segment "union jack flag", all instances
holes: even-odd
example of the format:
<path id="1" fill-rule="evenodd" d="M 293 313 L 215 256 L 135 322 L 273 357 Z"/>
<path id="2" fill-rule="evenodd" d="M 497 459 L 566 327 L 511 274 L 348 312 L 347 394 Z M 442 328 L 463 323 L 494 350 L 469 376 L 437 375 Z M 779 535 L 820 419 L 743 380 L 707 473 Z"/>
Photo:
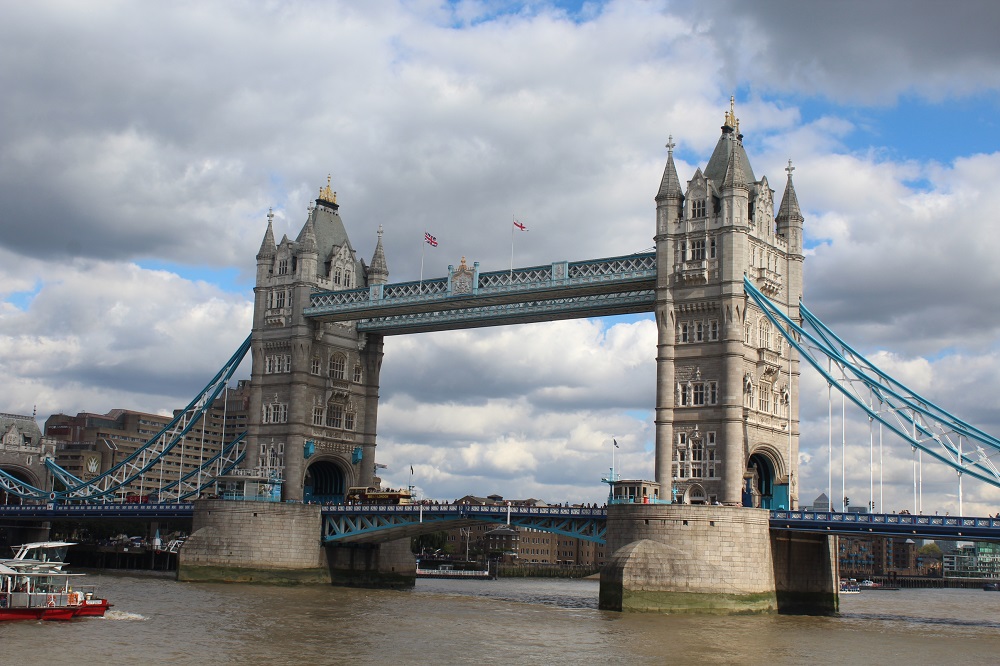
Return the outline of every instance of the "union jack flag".
<path id="1" fill-rule="evenodd" d="M 437 247 L 438 243 L 437 238 L 432 235 L 426 232 L 425 233 L 425 242 L 429 245 L 433 247 Z"/>

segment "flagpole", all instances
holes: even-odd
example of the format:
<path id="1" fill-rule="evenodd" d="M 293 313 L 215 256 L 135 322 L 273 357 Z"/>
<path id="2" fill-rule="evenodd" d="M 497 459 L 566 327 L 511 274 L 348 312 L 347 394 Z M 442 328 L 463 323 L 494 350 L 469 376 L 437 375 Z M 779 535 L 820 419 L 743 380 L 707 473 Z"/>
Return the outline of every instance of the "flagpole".
<path id="1" fill-rule="evenodd" d="M 426 243 L 426 231 L 425 236 L 421 241 L 421 255 L 420 274 L 418 290 L 418 294 L 422 294 L 422 278 L 424 266 L 424 246 Z"/>
<path id="2" fill-rule="evenodd" d="M 512 285 L 512 272 L 513 268 L 514 248 L 514 223 L 516 219 L 516 215 L 512 214 L 511 237 L 511 253 L 510 268 L 509 281 Z"/>

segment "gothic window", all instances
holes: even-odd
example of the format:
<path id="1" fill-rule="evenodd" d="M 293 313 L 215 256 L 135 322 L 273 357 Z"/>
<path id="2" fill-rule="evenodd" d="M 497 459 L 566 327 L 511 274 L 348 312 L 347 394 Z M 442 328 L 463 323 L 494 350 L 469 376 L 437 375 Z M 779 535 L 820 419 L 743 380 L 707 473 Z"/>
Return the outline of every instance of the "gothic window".
<path id="1" fill-rule="evenodd" d="M 286 372 L 290 371 L 290 355 L 271 355 L 266 357 L 265 358 L 265 374 L 272 374 Z"/>
<path id="2" fill-rule="evenodd" d="M 717 382 L 712 381 L 707 383 L 708 391 L 707 390 L 708 396 L 707 396 L 709 404 L 718 404 L 718 395 Z"/>
<path id="3" fill-rule="evenodd" d="M 272 443 L 261 446 L 259 458 L 259 466 L 268 469 L 277 469 L 283 467 L 283 443 Z"/>
<path id="4" fill-rule="evenodd" d="M 759 336 L 758 340 L 760 348 L 770 348 L 770 325 L 766 319 L 762 319 L 759 324 Z"/>
<path id="5" fill-rule="evenodd" d="M 709 257 L 713 259 L 717 257 L 716 240 L 713 236 L 710 241 Z"/>
<path id="6" fill-rule="evenodd" d="M 705 217 L 706 213 L 706 201 L 702 199 L 692 201 L 692 217 L 698 218 L 699 217 Z"/>
<path id="7" fill-rule="evenodd" d="M 699 382 L 692 385 L 692 405 L 705 405 L 705 387 L 703 383 Z"/>
<path id="8" fill-rule="evenodd" d="M 338 267 L 334 273 L 334 284 L 338 286 L 341 284 L 342 273 L 342 269 Z"/>
<path id="9" fill-rule="evenodd" d="M 691 247 L 692 259 L 698 261 L 703 261 L 705 258 L 705 241 L 702 239 L 691 241 Z"/>
<path id="10" fill-rule="evenodd" d="M 771 403 L 770 401 L 771 387 L 763 383 L 759 385 L 759 409 L 763 412 L 769 412 Z"/>
<path id="11" fill-rule="evenodd" d="M 264 405 L 263 410 L 262 419 L 263 423 L 283 423 L 287 422 L 287 404 L 279 403 L 271 403 L 273 404 Z"/>
<path id="12" fill-rule="evenodd" d="M 783 335 L 779 332 L 775 337 L 776 349 L 779 355 L 783 353 L 784 343 L 784 339 Z"/>
<path id="13" fill-rule="evenodd" d="M 327 410 L 326 425 L 330 427 L 339 428 L 343 427 L 344 410 L 342 405 L 338 404 L 330 404 Z"/>
<path id="14" fill-rule="evenodd" d="M 350 288 L 352 285 L 351 271 L 345 269 L 344 276 L 344 284 L 345 288 Z"/>
<path id="15" fill-rule="evenodd" d="M 689 336 L 689 324 L 685 322 L 680 324 L 680 333 L 679 337 L 681 343 L 686 343 L 690 341 Z"/>
<path id="16" fill-rule="evenodd" d="M 344 418 L 344 429 L 353 431 L 355 427 L 355 414 L 351 411 L 346 411 Z"/>
<path id="17" fill-rule="evenodd" d="M 281 309 L 285 307 L 285 298 L 286 294 L 284 289 L 280 289 L 273 292 L 273 307 L 276 309 Z"/>
<path id="18" fill-rule="evenodd" d="M 313 356 L 311 363 L 311 374 L 316 375 L 321 375 L 321 359 L 317 356 Z"/>
<path id="19" fill-rule="evenodd" d="M 362 383 L 362 369 L 360 364 L 354 365 L 353 376 L 353 381 L 356 383 Z"/>
<path id="20" fill-rule="evenodd" d="M 751 326 L 748 322 L 745 326 L 745 345 L 752 345 L 752 330 Z"/>
<path id="21" fill-rule="evenodd" d="M 713 320 L 709 322 L 709 340 L 713 341 L 717 341 L 719 338 L 719 324 L 717 320 Z"/>
<path id="22" fill-rule="evenodd" d="M 335 354 L 330 358 L 329 365 L 329 375 L 331 379 L 344 380 L 346 371 L 346 360 L 343 355 Z"/>
<path id="23" fill-rule="evenodd" d="M 313 425 L 322 425 L 324 415 L 322 406 L 314 406 L 313 411 L 313 416 L 312 421 Z"/>
<path id="24" fill-rule="evenodd" d="M 694 337 L 696 342 L 704 342 L 704 326 L 703 322 L 696 322 L 694 325 Z"/>
<path id="25" fill-rule="evenodd" d="M 683 262 L 687 260 L 687 242 L 683 240 L 679 244 L 680 261 Z"/>
<path id="26" fill-rule="evenodd" d="M 278 266 L 278 275 L 284 275 L 288 274 L 288 267 L 289 267 L 287 258 L 279 259 Z"/>
<path id="27" fill-rule="evenodd" d="M 690 456 L 691 460 L 691 477 L 702 477 L 703 473 L 704 449 L 703 443 L 699 440 L 692 440 Z"/>

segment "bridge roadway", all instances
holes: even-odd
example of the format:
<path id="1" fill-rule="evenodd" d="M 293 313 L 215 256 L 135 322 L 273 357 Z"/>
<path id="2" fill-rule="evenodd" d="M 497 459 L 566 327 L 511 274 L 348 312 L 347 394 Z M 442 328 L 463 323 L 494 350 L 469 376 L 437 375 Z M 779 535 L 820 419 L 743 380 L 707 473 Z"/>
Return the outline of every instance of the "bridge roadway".
<path id="1" fill-rule="evenodd" d="M 442 504 L 438 505 L 332 505 L 322 507 L 322 538 L 325 542 L 348 543 L 376 543 L 478 523 L 494 523 L 541 530 L 601 543 L 605 543 L 607 510 L 602 508 L 556 507 L 515 507 Z M 770 511 L 770 529 L 816 533 L 978 541 L 1000 541 L 1000 518 L 798 511 Z M 107 519 L 157 520 L 194 517 L 194 505 L 188 502 L 150 504 L 49 504 L 0 506 L 0 518 L 9 521 Z"/>

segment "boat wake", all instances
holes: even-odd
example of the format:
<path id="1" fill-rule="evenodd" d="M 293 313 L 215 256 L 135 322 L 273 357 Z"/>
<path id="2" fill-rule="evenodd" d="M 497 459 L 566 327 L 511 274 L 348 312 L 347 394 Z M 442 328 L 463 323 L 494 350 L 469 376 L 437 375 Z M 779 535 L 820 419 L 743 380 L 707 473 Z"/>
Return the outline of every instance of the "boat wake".
<path id="1" fill-rule="evenodd" d="M 125 611 L 108 610 L 105 614 L 104 618 L 107 620 L 120 621 L 145 621 L 147 618 L 141 614 Z"/>

